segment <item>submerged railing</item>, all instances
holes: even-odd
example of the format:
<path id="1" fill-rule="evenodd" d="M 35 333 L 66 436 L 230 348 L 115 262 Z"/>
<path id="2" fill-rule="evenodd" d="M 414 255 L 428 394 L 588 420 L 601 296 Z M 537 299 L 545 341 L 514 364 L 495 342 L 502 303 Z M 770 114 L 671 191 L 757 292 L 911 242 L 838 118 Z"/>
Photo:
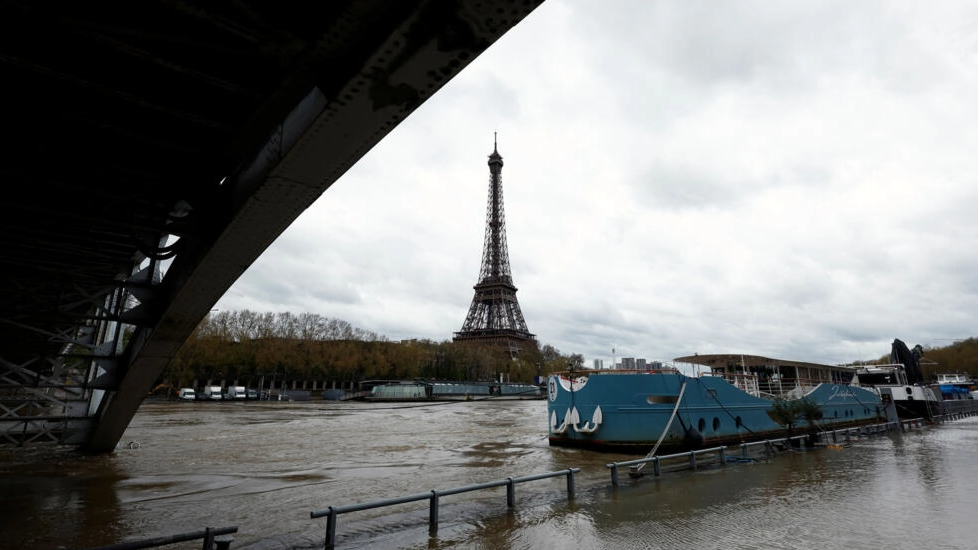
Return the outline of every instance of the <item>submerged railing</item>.
<path id="1" fill-rule="evenodd" d="M 331 506 L 324 510 L 310 512 L 311 519 L 327 517 L 326 537 L 325 548 L 329 550 L 335 548 L 336 528 L 336 519 L 338 515 L 346 513 L 396 505 L 423 500 L 429 500 L 429 533 L 434 536 L 438 530 L 439 502 L 440 497 L 501 486 L 507 486 L 507 507 L 515 507 L 515 485 L 526 482 L 562 476 L 566 476 L 568 499 L 574 498 L 574 474 L 580 471 L 580 468 L 569 468 L 565 470 L 506 479 L 442 490 L 434 490 L 424 493 L 366 503 L 343 506 Z"/>
<path id="2" fill-rule="evenodd" d="M 219 528 L 207 528 L 203 531 L 193 532 L 147 539 L 91 548 L 86 550 L 136 550 L 161 547 L 176 543 L 202 539 L 203 543 L 202 550 L 228 550 L 232 541 L 231 537 L 221 537 L 237 533 L 238 526 Z"/>
<path id="3" fill-rule="evenodd" d="M 740 460 L 750 458 L 749 448 L 764 446 L 763 456 L 774 456 L 776 446 L 783 445 L 790 446 L 794 443 L 814 437 L 809 434 L 795 436 L 760 440 L 742 443 L 736 446 L 720 446 L 665 455 L 661 455 L 626 461 L 609 463 L 605 465 L 610 471 L 612 486 L 619 486 L 619 468 L 629 465 L 633 478 L 642 475 L 640 470 L 634 467 L 652 463 L 655 476 L 660 476 L 662 472 L 661 463 L 665 461 L 675 461 L 679 459 L 686 459 L 690 470 L 697 470 L 699 456 L 716 454 L 721 465 L 727 464 L 728 449 L 740 448 Z M 849 442 L 853 435 L 867 435 L 885 432 L 900 427 L 903 432 L 913 426 L 922 426 L 922 419 L 903 419 L 896 422 L 890 422 L 818 432 L 814 433 L 817 443 L 826 444 L 831 440 L 833 444 L 840 442 L 839 435 L 843 434 L 842 442 Z"/>

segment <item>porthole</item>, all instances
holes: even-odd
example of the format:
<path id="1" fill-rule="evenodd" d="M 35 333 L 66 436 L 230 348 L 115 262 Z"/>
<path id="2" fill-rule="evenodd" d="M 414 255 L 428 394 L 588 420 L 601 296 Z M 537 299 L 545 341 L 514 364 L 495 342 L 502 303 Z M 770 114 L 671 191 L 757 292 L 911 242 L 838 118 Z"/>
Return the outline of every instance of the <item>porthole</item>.
<path id="1" fill-rule="evenodd" d="M 698 421 L 698 431 L 702 433 L 704 432 L 705 427 L 706 423 L 704 419 L 700 418 Z"/>
<path id="2" fill-rule="evenodd" d="M 743 426 L 741 417 L 739 416 L 738 415 L 735 419 L 736 427 L 740 428 Z"/>
<path id="3" fill-rule="evenodd" d="M 718 430 L 720 426 L 720 422 L 719 418 L 715 417 L 714 416 L 712 423 L 712 427 L 714 432 L 718 431 Z"/>

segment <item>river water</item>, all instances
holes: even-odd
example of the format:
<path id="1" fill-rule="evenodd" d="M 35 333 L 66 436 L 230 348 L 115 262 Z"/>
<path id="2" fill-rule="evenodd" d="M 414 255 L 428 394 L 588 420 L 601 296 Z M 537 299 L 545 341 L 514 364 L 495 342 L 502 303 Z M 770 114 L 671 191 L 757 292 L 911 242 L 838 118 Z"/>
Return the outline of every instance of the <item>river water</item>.
<path id="1" fill-rule="evenodd" d="M 268 550 L 323 548 L 327 518 L 310 519 L 310 511 L 389 499 L 577 467 L 574 497 L 569 500 L 565 476 L 516 484 L 514 508 L 507 508 L 505 487 L 440 497 L 438 533 L 428 534 L 428 500 L 338 515 L 336 526 L 337 549 L 425 549 L 730 549 L 977 548 L 977 481 L 979 442 L 976 417 L 911 430 L 859 438 L 846 448 L 777 453 L 771 460 L 672 472 L 632 479 L 624 468 L 615 487 L 606 464 L 640 457 L 549 447 L 545 401 L 493 401 L 415 405 L 316 401 L 308 402 L 144 402 L 112 455 L 81 456 L 69 450 L 0 448 L 0 549 L 86 548 L 219 527 L 238 526 L 231 549 Z M 167 549 L 200 549 L 199 541 L 169 545 Z"/>

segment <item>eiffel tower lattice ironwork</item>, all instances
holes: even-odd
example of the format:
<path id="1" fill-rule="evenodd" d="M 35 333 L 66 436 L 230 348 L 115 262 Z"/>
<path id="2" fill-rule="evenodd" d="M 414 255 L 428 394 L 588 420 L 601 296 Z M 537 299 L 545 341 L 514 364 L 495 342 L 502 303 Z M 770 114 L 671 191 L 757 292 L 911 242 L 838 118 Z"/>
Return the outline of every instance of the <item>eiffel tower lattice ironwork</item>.
<path id="1" fill-rule="evenodd" d="M 497 150 L 496 139 L 494 134 L 494 151 L 489 157 L 488 164 L 490 171 L 489 192 L 487 208 L 487 219 L 479 281 L 474 287 L 474 297 L 461 330 L 455 333 L 453 341 L 459 342 L 466 341 L 498 344 L 504 347 L 515 357 L 527 342 L 535 342 L 535 335 L 529 332 L 516 297 L 517 288 L 513 284 L 509 262 L 505 226 L 501 173 L 504 161 Z"/>

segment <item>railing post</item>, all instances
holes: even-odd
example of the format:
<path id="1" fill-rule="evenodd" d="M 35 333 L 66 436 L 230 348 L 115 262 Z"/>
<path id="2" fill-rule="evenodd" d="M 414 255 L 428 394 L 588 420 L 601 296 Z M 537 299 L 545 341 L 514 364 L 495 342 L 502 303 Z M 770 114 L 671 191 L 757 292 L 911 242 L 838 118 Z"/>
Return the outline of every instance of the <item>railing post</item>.
<path id="1" fill-rule="evenodd" d="M 659 476 L 661 475 L 661 470 L 659 457 L 657 456 L 658 457 L 654 457 L 653 466 L 654 464 L 654 475 L 658 477 Z"/>
<path id="2" fill-rule="evenodd" d="M 507 507 L 514 507 L 516 502 L 515 493 L 515 486 L 520 483 L 540 479 L 551 478 L 565 475 L 569 500 L 573 498 L 575 493 L 574 473 L 580 470 L 575 467 L 543 474 L 515 478 L 511 477 L 487 483 L 466 486 L 445 490 L 433 490 L 428 493 L 422 493 L 396 499 L 391 499 L 354 506 L 336 507 L 330 506 L 327 510 L 309 512 L 312 519 L 327 516 L 327 528 L 325 542 L 325 550 L 332 550 L 336 544 L 336 516 L 343 513 L 429 499 L 429 528 L 430 536 L 437 535 L 439 519 L 439 500 L 442 495 L 450 495 L 506 485 L 507 489 Z M 217 550 L 227 550 L 226 546 L 217 548 Z M 215 550 L 208 545 L 205 550 Z"/>
<path id="3" fill-rule="evenodd" d="M 747 444 L 743 443 L 740 444 L 741 450 L 742 458 L 747 458 L 749 457 L 748 446 Z"/>
<path id="4" fill-rule="evenodd" d="M 336 527 L 336 516 L 338 516 L 331 505 L 328 509 L 325 545 L 325 550 L 331 550 L 335 547 Z"/>
<path id="5" fill-rule="evenodd" d="M 611 472 L 611 484 L 614 486 L 619 486 L 618 477 L 618 469 L 616 463 L 612 463 L 610 468 Z"/>
<path id="6" fill-rule="evenodd" d="M 696 470 L 697 468 L 696 458 L 695 454 L 692 450 L 689 454 L 689 462 L 691 470 Z"/>
<path id="7" fill-rule="evenodd" d="M 430 535 L 436 535 L 438 528 L 438 517 L 439 513 L 438 509 L 439 503 L 439 496 L 437 490 L 432 490 L 430 500 L 429 529 Z"/>
<path id="8" fill-rule="evenodd" d="M 205 534 L 203 539 L 203 543 L 202 550 L 213 550 L 213 538 L 214 536 L 210 527 L 205 527 Z"/>

